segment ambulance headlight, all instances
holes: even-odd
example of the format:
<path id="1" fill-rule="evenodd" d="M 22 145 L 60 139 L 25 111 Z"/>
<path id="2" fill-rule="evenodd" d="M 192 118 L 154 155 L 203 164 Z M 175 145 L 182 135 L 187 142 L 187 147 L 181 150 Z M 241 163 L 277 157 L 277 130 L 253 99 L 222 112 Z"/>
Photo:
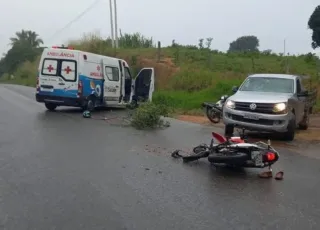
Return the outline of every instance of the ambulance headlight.
<path id="1" fill-rule="evenodd" d="M 274 105 L 273 112 L 285 112 L 287 108 L 287 104 L 285 103 L 278 103 Z"/>
<path id="2" fill-rule="evenodd" d="M 226 107 L 232 109 L 236 108 L 235 107 L 235 102 L 231 100 L 228 100 L 226 103 Z"/>

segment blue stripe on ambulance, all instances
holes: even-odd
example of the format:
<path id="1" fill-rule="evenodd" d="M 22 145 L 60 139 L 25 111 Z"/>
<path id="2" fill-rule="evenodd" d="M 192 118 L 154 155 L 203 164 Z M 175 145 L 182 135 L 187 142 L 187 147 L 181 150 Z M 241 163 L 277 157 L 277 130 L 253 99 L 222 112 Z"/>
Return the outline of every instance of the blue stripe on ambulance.
<path id="1" fill-rule="evenodd" d="M 82 95 L 85 97 L 92 95 L 94 95 L 97 97 L 102 97 L 103 93 L 103 80 L 95 79 L 90 78 L 84 75 L 80 75 L 78 80 L 82 81 L 83 91 Z M 39 94 L 44 95 L 55 96 L 73 98 L 77 98 L 78 89 L 54 89 L 53 92 L 41 91 L 40 89 Z"/>
<path id="2" fill-rule="evenodd" d="M 80 81 L 82 81 L 83 89 L 83 96 L 85 96 L 94 95 L 99 98 L 102 97 L 103 93 L 103 80 L 99 79 L 93 79 L 88 77 L 84 75 L 80 75 L 79 78 Z"/>

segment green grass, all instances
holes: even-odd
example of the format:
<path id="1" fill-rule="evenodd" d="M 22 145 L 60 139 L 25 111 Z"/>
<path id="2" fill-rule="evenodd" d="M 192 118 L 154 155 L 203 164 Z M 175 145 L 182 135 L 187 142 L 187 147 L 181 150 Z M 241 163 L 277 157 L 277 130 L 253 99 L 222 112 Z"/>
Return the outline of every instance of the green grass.
<path id="1" fill-rule="evenodd" d="M 218 100 L 222 95 L 228 94 L 230 95 L 232 85 L 239 85 L 240 80 L 236 81 L 236 80 L 224 81 L 219 82 L 214 86 L 197 91 L 193 92 L 188 92 L 181 90 L 175 90 L 177 91 L 169 90 L 160 90 L 156 91 L 154 96 L 153 101 L 158 104 L 165 104 L 171 107 L 179 109 L 185 111 L 196 109 L 201 107 L 202 102 L 208 101 L 206 102 L 214 101 Z"/>

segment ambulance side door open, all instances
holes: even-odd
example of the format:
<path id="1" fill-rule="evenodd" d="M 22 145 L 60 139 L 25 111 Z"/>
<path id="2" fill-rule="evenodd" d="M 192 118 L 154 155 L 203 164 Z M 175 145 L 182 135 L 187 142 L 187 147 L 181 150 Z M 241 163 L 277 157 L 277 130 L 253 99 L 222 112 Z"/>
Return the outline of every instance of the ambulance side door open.
<path id="1" fill-rule="evenodd" d="M 120 81 L 121 81 L 120 77 L 120 73 L 119 66 L 117 65 L 110 65 L 110 64 L 103 61 L 103 65 L 104 89 L 104 98 L 105 102 L 109 105 L 114 105 L 119 104 L 120 96 L 121 92 L 120 91 Z"/>
<path id="2" fill-rule="evenodd" d="M 134 94 L 135 98 L 139 101 L 152 101 L 152 97 L 154 90 L 155 79 L 154 68 L 142 68 L 135 79 L 134 84 Z"/>

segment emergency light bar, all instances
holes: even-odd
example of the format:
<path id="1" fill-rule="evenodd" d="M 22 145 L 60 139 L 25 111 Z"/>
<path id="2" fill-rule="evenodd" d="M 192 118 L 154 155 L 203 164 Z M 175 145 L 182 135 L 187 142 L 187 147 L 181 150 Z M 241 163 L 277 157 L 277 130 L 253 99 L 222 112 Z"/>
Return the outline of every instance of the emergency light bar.
<path id="1" fill-rule="evenodd" d="M 59 49 L 67 49 L 74 50 L 74 48 L 72 47 L 68 47 L 60 46 L 62 47 L 56 46 L 52 46 L 52 48 Z"/>

